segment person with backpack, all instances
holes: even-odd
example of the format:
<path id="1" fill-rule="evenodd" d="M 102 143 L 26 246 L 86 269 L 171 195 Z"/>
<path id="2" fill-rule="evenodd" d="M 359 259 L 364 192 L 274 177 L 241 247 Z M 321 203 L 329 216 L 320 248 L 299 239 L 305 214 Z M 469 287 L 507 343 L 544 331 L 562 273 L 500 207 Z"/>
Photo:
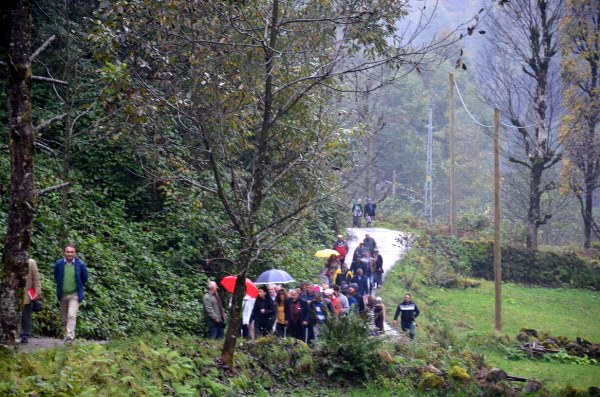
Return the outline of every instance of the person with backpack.
<path id="1" fill-rule="evenodd" d="M 361 226 L 361 218 L 363 214 L 363 207 L 361 201 L 361 199 L 358 199 L 352 206 L 353 223 L 353 227 L 358 228 L 362 227 Z"/>

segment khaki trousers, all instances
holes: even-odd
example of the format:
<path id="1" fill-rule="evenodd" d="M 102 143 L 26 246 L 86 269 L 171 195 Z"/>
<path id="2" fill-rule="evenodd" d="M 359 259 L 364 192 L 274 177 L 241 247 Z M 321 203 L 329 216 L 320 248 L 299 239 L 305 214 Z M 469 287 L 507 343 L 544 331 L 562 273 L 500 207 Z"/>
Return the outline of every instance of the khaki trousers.
<path id="1" fill-rule="evenodd" d="M 78 293 L 72 293 L 74 294 L 63 295 L 60 304 L 61 318 L 65 327 L 65 336 L 67 340 L 74 340 L 75 338 L 76 320 L 78 312 L 79 304 Z"/>

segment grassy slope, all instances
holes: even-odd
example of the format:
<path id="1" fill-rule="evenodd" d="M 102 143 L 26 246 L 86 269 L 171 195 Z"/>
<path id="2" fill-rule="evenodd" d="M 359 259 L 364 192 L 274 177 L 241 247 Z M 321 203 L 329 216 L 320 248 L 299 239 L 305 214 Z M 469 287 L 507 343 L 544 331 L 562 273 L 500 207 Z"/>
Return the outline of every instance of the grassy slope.
<path id="1" fill-rule="evenodd" d="M 433 317 L 437 321 L 434 326 L 439 327 L 440 322 L 446 322 L 460 344 L 479 345 L 479 349 L 491 365 L 500 367 L 513 375 L 547 380 L 551 384 L 563 386 L 567 384 L 580 387 L 587 387 L 600 384 L 600 366 L 549 363 L 529 360 L 511 361 L 504 358 L 504 354 L 495 347 L 493 343 L 485 343 L 497 335 L 494 330 L 494 283 L 482 280 L 481 287 L 470 289 L 421 288 L 412 295 L 420 307 L 423 315 L 419 322 L 419 332 L 431 325 Z M 590 291 L 528 287 L 511 284 L 503 284 L 503 333 L 513 341 L 519 330 L 524 327 L 532 328 L 558 336 L 563 335 L 571 338 L 582 336 L 594 342 L 600 342 L 600 294 Z M 390 272 L 389 281 L 382 292 L 385 297 L 395 297 L 388 300 L 388 319 L 392 318 L 396 303 L 405 292 L 400 281 L 401 273 L 398 267 Z"/>

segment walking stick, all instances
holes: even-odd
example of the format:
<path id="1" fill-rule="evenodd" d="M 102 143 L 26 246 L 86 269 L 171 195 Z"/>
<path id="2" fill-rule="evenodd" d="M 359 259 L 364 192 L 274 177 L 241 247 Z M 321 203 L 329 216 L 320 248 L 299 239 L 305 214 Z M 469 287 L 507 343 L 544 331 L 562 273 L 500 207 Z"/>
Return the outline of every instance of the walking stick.
<path id="1" fill-rule="evenodd" d="M 305 327 L 305 343 L 308 344 L 308 327 Z"/>
<path id="2" fill-rule="evenodd" d="M 284 327 L 284 336 L 282 337 L 286 338 L 287 336 L 287 327 L 288 326 Z"/>

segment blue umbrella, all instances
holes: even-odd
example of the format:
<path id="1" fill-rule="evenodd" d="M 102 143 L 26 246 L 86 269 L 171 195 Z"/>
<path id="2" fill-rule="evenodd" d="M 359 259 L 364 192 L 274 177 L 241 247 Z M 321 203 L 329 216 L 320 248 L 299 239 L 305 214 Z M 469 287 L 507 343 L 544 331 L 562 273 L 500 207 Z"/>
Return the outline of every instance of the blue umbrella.
<path id="1" fill-rule="evenodd" d="M 266 271 L 259 275 L 254 284 L 280 284 L 294 282 L 295 280 L 286 272 L 282 270 L 274 269 Z"/>

